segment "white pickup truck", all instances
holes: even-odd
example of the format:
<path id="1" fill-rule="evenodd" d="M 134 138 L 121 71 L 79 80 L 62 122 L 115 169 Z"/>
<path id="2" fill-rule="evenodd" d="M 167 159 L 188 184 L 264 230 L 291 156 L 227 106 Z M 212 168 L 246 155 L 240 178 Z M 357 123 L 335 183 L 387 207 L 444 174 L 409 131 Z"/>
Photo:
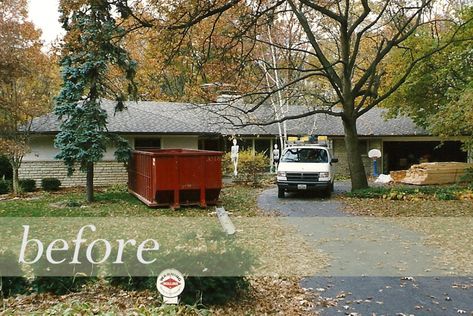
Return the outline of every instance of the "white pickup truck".
<path id="1" fill-rule="evenodd" d="M 339 162 L 337 158 L 332 158 L 330 152 L 327 147 L 320 145 L 300 145 L 296 146 L 287 147 L 282 153 L 280 161 L 277 170 L 278 198 L 285 198 L 285 192 L 296 191 L 323 191 L 325 196 L 330 196 L 334 186 L 334 179 L 335 175 L 333 163 Z"/>

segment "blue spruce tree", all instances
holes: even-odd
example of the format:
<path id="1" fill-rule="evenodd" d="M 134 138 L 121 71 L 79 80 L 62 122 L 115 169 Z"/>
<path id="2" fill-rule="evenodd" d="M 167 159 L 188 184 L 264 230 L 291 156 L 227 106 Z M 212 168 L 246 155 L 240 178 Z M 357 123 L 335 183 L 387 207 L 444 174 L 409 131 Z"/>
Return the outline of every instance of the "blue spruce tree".
<path id="1" fill-rule="evenodd" d="M 67 32 L 62 49 L 61 69 L 63 82 L 60 92 L 56 99 L 55 113 L 62 120 L 61 130 L 56 137 L 55 144 L 60 151 L 56 158 L 63 160 L 68 169 L 68 174 L 72 175 L 77 169 L 86 173 L 87 202 L 94 201 L 94 164 L 102 159 L 108 144 L 116 146 L 115 156 L 118 161 L 126 162 L 130 155 L 130 149 L 126 140 L 117 135 L 107 132 L 107 112 L 100 106 L 103 98 L 113 99 L 117 101 L 116 110 L 123 110 L 125 100 L 129 98 L 135 99 L 137 94 L 135 85 L 133 81 L 135 75 L 136 65 L 122 45 L 122 40 L 127 31 L 117 23 L 117 18 L 125 19 L 129 16 L 126 1 L 113 1 L 113 4 L 106 0 L 85 0 L 81 5 L 77 5 L 77 0 L 68 6 L 68 1 L 61 1 L 61 20 L 64 28 Z M 112 66 L 120 70 L 127 83 L 127 92 L 123 93 L 110 85 L 109 71 Z"/>

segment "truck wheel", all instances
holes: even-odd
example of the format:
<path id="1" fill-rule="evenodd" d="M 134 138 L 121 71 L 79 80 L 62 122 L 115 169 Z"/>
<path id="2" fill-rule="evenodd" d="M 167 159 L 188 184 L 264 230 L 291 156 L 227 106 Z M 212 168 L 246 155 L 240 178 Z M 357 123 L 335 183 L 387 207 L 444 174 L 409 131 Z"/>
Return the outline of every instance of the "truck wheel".
<path id="1" fill-rule="evenodd" d="M 330 198 L 332 193 L 332 185 L 328 186 L 324 191 L 324 195 L 326 198 Z"/>
<path id="2" fill-rule="evenodd" d="M 332 182 L 330 186 L 331 193 L 332 192 L 334 192 L 334 182 Z"/>
<path id="3" fill-rule="evenodd" d="M 280 188 L 278 188 L 278 198 L 285 198 L 285 194 L 284 189 Z"/>

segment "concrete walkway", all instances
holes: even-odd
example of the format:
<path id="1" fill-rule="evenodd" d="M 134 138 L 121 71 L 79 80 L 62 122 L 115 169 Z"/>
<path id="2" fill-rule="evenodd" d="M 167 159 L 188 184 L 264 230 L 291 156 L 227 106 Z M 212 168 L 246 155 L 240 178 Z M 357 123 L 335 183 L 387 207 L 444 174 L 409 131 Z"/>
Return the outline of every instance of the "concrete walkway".
<path id="1" fill-rule="evenodd" d="M 265 190 L 258 198 L 259 207 L 269 212 L 277 212 L 288 225 L 293 225 L 306 239 L 315 248 L 323 251 L 332 257 L 331 265 L 321 275 L 304 278 L 302 287 L 315 289 L 328 304 L 316 310 L 322 315 L 462 315 L 473 315 L 473 277 L 445 277 L 445 271 L 435 265 L 435 258 L 439 255 L 439 251 L 425 246 L 422 242 L 422 236 L 400 227 L 386 219 L 350 217 L 343 210 L 343 203 L 335 199 L 329 199 L 303 194 L 292 194 L 283 199 L 277 199 L 277 189 Z M 336 194 L 350 189 L 348 182 L 336 183 Z"/>

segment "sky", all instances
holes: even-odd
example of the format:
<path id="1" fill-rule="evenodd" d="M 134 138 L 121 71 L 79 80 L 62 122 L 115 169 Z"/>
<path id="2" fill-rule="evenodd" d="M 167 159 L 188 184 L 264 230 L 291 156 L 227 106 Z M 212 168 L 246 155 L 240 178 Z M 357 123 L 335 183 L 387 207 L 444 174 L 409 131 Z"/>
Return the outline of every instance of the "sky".
<path id="1" fill-rule="evenodd" d="M 30 19 L 36 26 L 42 30 L 42 38 L 46 45 L 50 43 L 63 34 L 63 31 L 59 22 L 58 23 L 59 15 L 58 8 L 59 0 L 28 0 L 28 4 L 29 14 Z"/>

